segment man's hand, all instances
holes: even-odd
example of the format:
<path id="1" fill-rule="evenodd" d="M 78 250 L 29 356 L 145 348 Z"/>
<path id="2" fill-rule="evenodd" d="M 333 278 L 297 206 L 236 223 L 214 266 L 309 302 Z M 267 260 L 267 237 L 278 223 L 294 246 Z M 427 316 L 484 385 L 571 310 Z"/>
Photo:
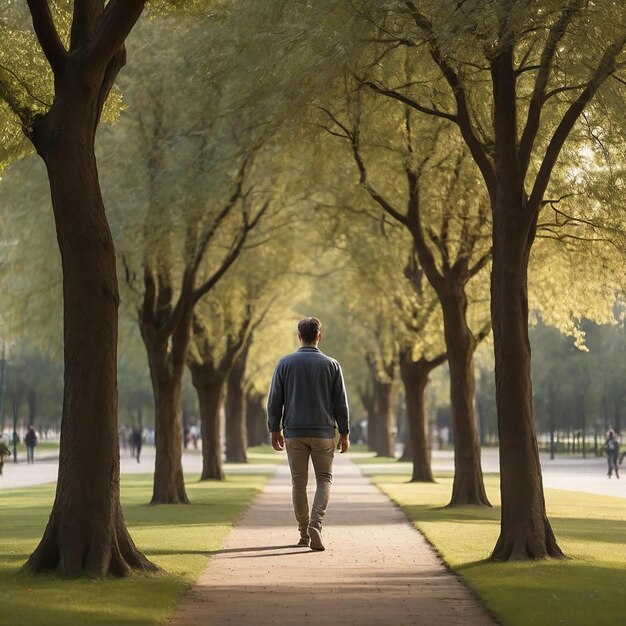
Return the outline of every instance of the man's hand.
<path id="1" fill-rule="evenodd" d="M 340 450 L 340 453 L 347 453 L 350 447 L 349 435 L 347 434 L 345 435 L 341 435 L 339 441 L 338 446 L 338 450 Z"/>
<path id="2" fill-rule="evenodd" d="M 285 441 L 282 432 L 271 432 L 271 443 L 274 450 L 279 451 L 283 451 L 285 447 Z"/>

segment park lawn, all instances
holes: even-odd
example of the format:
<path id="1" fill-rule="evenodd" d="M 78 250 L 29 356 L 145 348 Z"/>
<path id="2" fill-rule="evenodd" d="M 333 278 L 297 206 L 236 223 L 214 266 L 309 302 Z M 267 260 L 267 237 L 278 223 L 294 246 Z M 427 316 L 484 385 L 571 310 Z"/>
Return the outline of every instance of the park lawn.
<path id="1" fill-rule="evenodd" d="M 466 506 L 450 509 L 444 508 L 451 494 L 452 476 L 450 472 L 437 473 L 435 484 L 407 483 L 410 465 L 398 464 L 398 470 L 392 473 L 386 465 L 384 473 L 377 473 L 375 462 L 363 466 L 366 475 L 385 493 L 401 507 L 445 561 L 481 599 L 485 607 L 496 616 L 500 623 L 512 626 L 549 626 L 554 625 L 583 626 L 622 623 L 626 615 L 626 505 L 625 499 L 561 490 L 546 489 L 548 515 L 560 546 L 571 559 L 515 563 L 490 563 L 487 559 L 499 535 L 499 477 L 493 474 L 485 476 L 486 487 L 493 509 Z M 388 464 L 394 460 L 381 459 Z"/>
<path id="2" fill-rule="evenodd" d="M 188 478 L 187 491 L 192 504 L 188 506 L 174 505 L 148 506 L 152 488 L 152 475 L 123 475 L 122 480 L 122 501 L 127 524 L 137 546 L 167 573 L 149 576 L 136 575 L 120 580 L 63 580 L 47 575 L 32 576 L 19 570 L 41 538 L 54 499 L 54 484 L 0 492 L 0 624 L 39 626 L 66 626 L 70 624 L 135 626 L 160 624 L 173 612 L 181 595 L 198 577 L 212 553 L 219 549 L 235 521 L 265 484 L 270 475 L 267 471 L 251 474 L 228 475 L 225 482 L 210 481 L 198 482 L 195 476 Z"/>

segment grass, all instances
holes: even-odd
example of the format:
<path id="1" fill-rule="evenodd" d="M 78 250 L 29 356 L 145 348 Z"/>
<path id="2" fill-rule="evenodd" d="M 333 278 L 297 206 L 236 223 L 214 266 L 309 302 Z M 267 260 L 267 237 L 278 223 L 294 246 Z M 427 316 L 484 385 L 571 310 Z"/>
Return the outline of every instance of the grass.
<path id="1" fill-rule="evenodd" d="M 537 562 L 493 563 L 486 560 L 494 546 L 499 533 L 499 484 L 497 475 L 485 475 L 486 488 L 494 509 L 471 507 L 444 508 L 449 500 L 452 484 L 452 473 L 437 473 L 435 484 L 407 483 L 410 467 L 399 463 L 395 472 L 377 473 L 376 463 L 369 460 L 363 470 L 376 485 L 401 507 L 453 571 L 457 572 L 501 623 L 512 626 L 548 626 L 555 625 L 582 626 L 623 623 L 626 611 L 626 502 L 622 499 L 583 493 L 548 489 L 546 495 L 548 515 L 560 546 L 572 560 L 546 560 Z"/>
<path id="2" fill-rule="evenodd" d="M 155 576 L 134 575 L 127 579 L 95 581 L 85 579 L 61 580 L 49 575 L 32 576 L 19 570 L 40 539 L 51 508 L 54 496 L 54 484 L 0 492 L 0 624 L 39 626 L 65 626 L 69 624 L 136 626 L 160 624 L 173 612 L 180 596 L 198 577 L 212 554 L 219 549 L 234 522 L 264 485 L 269 475 L 266 471 L 253 474 L 229 475 L 224 482 L 199 482 L 193 476 L 187 483 L 187 492 L 192 502 L 190 506 L 147 506 L 151 493 L 152 475 L 125 475 L 122 480 L 122 501 L 128 527 L 137 546 L 168 573 Z"/>

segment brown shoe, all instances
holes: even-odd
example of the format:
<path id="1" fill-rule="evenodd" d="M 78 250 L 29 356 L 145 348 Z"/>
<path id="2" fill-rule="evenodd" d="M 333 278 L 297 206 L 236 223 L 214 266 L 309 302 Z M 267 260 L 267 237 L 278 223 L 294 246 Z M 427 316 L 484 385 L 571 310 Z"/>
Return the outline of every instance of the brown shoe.
<path id="1" fill-rule="evenodd" d="M 310 543 L 310 537 L 308 536 L 302 536 L 297 544 L 297 546 L 309 547 Z"/>
<path id="2" fill-rule="evenodd" d="M 311 526 L 309 527 L 310 541 L 310 546 L 311 550 L 318 551 L 324 551 L 325 547 L 323 543 L 322 538 L 321 530 Z"/>

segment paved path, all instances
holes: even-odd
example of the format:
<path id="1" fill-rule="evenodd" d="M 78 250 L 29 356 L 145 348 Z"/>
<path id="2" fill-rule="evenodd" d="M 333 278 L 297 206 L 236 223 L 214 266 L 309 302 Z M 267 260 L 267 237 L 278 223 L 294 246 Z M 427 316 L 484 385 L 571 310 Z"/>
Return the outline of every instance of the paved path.
<path id="1" fill-rule="evenodd" d="M 222 549 L 216 552 L 196 585 L 184 596 L 178 611 L 170 623 L 177 626 L 230 624 L 239 626 L 279 624 L 283 626 L 308 624 L 395 625 L 451 626 L 456 625 L 474 626 L 494 623 L 455 576 L 447 571 L 423 538 L 409 523 L 403 513 L 365 479 L 348 457 L 336 456 L 335 479 L 324 530 L 325 553 L 294 547 L 299 537 L 291 507 L 289 468 L 282 464 L 266 488 L 235 526 Z"/>
<path id="2" fill-rule="evenodd" d="M 4 465 L 4 472 L 0 479 L 0 490 L 32 486 L 45 483 L 56 482 L 58 474 L 58 456 L 51 453 L 39 454 L 35 452 L 35 464 L 27 464 L 25 454 L 19 457 L 19 463 L 14 464 L 10 458 Z M 140 464 L 126 451 L 121 450 L 120 467 L 122 476 L 135 473 L 150 474 L 154 473 L 155 457 L 155 447 L 145 445 L 142 451 Z M 245 473 L 270 472 L 275 468 L 274 464 L 254 463 L 256 464 L 226 464 L 228 473 Z M 183 451 L 183 469 L 185 473 L 200 473 L 202 469 L 202 458 L 201 451 Z"/>

